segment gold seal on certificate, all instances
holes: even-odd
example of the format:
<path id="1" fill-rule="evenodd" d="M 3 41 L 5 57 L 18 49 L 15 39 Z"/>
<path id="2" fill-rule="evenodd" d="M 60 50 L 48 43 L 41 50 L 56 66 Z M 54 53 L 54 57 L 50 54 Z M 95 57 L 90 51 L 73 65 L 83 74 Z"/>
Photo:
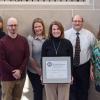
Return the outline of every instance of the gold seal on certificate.
<path id="1" fill-rule="evenodd" d="M 42 60 L 42 64 L 43 74 L 42 79 L 43 83 L 70 83 L 71 81 L 71 64 L 70 57 L 43 57 Z"/>

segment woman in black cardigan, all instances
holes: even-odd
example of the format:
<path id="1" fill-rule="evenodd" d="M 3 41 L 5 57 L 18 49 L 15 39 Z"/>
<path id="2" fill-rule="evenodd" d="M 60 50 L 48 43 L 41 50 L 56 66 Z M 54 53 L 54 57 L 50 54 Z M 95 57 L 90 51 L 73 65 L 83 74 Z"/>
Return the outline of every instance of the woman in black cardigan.
<path id="1" fill-rule="evenodd" d="M 61 23 L 57 21 L 53 21 L 55 22 L 52 22 L 49 28 L 49 36 L 47 40 L 45 41 L 42 47 L 42 57 L 64 57 L 68 56 L 71 57 L 71 65 L 72 67 L 73 52 L 73 50 L 72 45 L 70 41 L 66 39 L 64 39 L 64 29 Z M 65 84 L 61 83 L 60 84 L 56 83 L 52 84 L 54 83 L 50 84 L 45 84 L 46 98 L 46 100 L 69 100 L 69 86 L 70 86 L 69 84 Z"/>

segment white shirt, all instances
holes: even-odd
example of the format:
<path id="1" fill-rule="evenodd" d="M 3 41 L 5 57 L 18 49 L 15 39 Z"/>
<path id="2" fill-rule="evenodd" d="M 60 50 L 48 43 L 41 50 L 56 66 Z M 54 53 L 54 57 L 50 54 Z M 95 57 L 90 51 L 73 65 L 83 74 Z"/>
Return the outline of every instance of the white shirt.
<path id="1" fill-rule="evenodd" d="M 94 35 L 92 34 L 94 33 L 92 33 L 86 29 L 83 28 L 79 31 L 80 35 L 79 33 L 80 41 L 80 46 L 81 50 L 80 55 L 80 65 L 85 63 L 89 60 L 91 56 L 91 52 L 92 48 L 96 42 L 96 39 Z M 77 31 L 75 29 L 71 28 L 72 29 L 66 30 L 64 35 L 66 39 L 70 40 L 73 46 L 73 58 L 75 54 L 75 50 L 76 38 L 77 36 L 76 35 Z"/>

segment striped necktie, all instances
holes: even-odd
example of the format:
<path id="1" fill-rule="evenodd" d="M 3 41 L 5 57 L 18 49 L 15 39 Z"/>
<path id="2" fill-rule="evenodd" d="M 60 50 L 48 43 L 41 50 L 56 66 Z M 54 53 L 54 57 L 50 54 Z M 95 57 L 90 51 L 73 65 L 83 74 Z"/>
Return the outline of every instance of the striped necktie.
<path id="1" fill-rule="evenodd" d="M 80 47 L 80 42 L 79 33 L 76 33 L 77 36 L 76 39 L 75 52 L 75 54 L 73 62 L 74 66 L 78 66 L 80 63 L 80 50 L 81 52 Z"/>

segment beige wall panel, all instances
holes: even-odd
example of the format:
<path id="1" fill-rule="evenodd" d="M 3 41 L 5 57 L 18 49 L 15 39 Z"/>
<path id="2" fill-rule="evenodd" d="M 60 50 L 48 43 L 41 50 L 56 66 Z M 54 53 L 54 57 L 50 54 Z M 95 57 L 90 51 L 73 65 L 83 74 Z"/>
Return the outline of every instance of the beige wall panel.
<path id="1" fill-rule="evenodd" d="M 68 28 L 69 27 L 72 13 L 71 10 L 65 10 L 67 11 L 63 10 L 4 10 L 2 13 L 2 15 L 4 19 L 5 24 L 6 26 L 6 22 L 8 18 L 12 16 L 17 18 L 19 22 L 19 32 L 20 32 L 24 35 L 26 36 L 27 35 L 31 33 L 31 25 L 34 18 L 39 17 L 43 19 L 45 23 L 46 27 L 46 32 L 48 29 L 48 27 L 51 22 L 55 20 L 57 20 L 61 22 L 64 26 L 64 27 Z"/>
<path id="2" fill-rule="evenodd" d="M 48 29 L 48 27 L 51 22 L 51 21 L 56 20 L 60 21 L 64 25 L 65 29 L 68 29 L 71 25 L 71 21 L 72 15 L 78 14 L 82 15 L 84 17 L 85 21 L 85 23 L 84 23 L 86 28 L 90 29 L 93 33 L 97 34 L 100 22 L 100 10 L 73 10 L 73 14 L 72 14 L 72 10 L 0 10 L 0 13 L 4 20 L 4 24 L 6 25 L 7 18 L 13 16 L 17 18 L 19 22 L 19 31 L 24 35 L 30 34 L 31 32 L 31 26 L 33 19 L 37 17 L 41 17 L 44 21 L 46 26 L 46 32 Z"/>
<path id="3" fill-rule="evenodd" d="M 94 5 L 95 9 L 100 9 L 100 0 L 94 0 Z"/>

